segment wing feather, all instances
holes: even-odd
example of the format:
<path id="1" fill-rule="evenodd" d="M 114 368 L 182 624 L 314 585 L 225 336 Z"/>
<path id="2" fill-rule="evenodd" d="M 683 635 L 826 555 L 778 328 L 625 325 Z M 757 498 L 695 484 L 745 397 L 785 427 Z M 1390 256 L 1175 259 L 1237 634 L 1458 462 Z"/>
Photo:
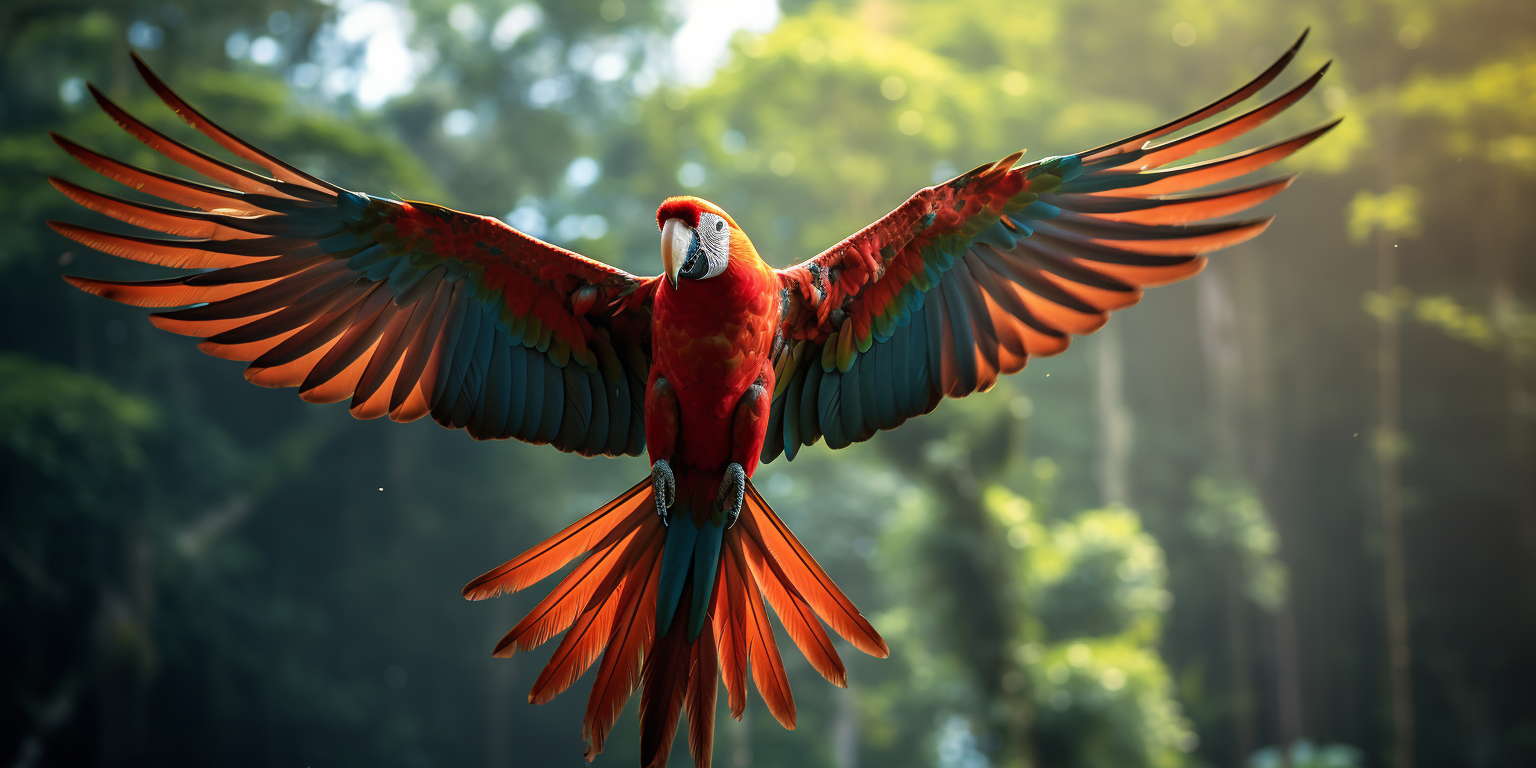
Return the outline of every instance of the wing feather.
<path id="1" fill-rule="evenodd" d="M 349 401 L 354 417 L 410 420 L 425 415 L 482 439 L 516 438 L 583 454 L 638 454 L 643 448 L 643 408 L 637 407 L 632 382 L 646 380 L 650 367 L 650 295 L 645 280 L 521 233 L 499 221 L 422 203 L 391 200 L 350 192 L 296 169 L 232 134 L 189 105 L 134 55 L 134 65 L 158 97 L 193 128 L 269 176 L 220 160 L 150 127 L 92 87 L 96 102 L 116 124 L 162 156 L 215 183 L 194 182 L 128 165 L 55 135 L 55 142 L 89 169 L 182 209 L 124 200 L 52 178 L 54 187 L 81 206 L 154 234 L 119 234 L 66 223 L 51 224 L 61 234 L 106 254 L 163 267 L 203 271 L 139 283 L 66 277 L 81 290 L 132 305 L 181 309 L 156 314 L 151 321 L 168 330 L 205 339 L 199 348 L 221 358 L 250 361 L 246 379 L 264 386 L 299 386 L 301 398 L 315 402 Z M 609 409 L 608 386 L 617 381 L 628 398 Z"/>
<path id="2" fill-rule="evenodd" d="M 1017 167 L 1018 153 L 917 193 L 898 208 L 813 259 L 779 273 L 787 297 L 781 330 L 785 343 L 806 349 L 778 374 L 773 413 L 799 415 L 765 442 L 760 461 L 769 462 L 781 452 L 790 457 L 825 436 L 830 447 L 839 448 L 932 410 L 943 397 L 961 397 L 990 388 L 1000 376 L 1020 371 L 1030 356 L 1051 356 L 1067 349 L 1072 336 L 1095 332 L 1113 311 L 1136 304 L 1144 288 L 1184 279 L 1201 271 L 1206 253 L 1247 241 L 1264 231 L 1271 219 L 1213 220 L 1253 208 L 1291 185 L 1294 175 L 1217 190 L 1204 189 L 1271 166 L 1326 134 L 1338 121 L 1265 146 L 1174 167 L 1164 166 L 1237 139 L 1278 116 L 1314 90 L 1328 66 L 1261 105 L 1158 144 L 1152 142 L 1224 115 L 1276 79 L 1295 57 L 1306 33 L 1270 67 L 1223 98 L 1159 127 L 1071 156 L 1048 158 Z"/>

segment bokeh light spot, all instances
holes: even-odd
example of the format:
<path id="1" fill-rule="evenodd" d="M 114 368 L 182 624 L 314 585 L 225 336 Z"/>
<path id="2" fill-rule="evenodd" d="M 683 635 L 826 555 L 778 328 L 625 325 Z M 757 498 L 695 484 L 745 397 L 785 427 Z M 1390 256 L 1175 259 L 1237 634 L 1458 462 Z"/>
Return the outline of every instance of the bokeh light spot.
<path id="1" fill-rule="evenodd" d="M 1181 46 L 1187 47 L 1193 45 L 1197 38 L 1197 31 L 1194 25 L 1188 22 L 1179 22 L 1173 26 L 1171 33 L 1172 38 L 1175 43 Z"/>
<path id="2" fill-rule="evenodd" d="M 908 110 L 900 115 L 897 125 L 898 129 L 903 133 L 907 135 L 916 135 L 922 131 L 924 124 L 924 120 L 921 114 L 912 110 Z"/>

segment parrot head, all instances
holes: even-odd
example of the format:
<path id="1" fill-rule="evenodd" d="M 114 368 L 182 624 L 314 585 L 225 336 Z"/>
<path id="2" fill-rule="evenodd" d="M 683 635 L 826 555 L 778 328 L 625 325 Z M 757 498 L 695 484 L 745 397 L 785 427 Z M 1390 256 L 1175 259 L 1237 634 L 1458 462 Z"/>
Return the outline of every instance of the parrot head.
<path id="1" fill-rule="evenodd" d="M 726 212 L 711 202 L 690 196 L 681 196 L 666 199 L 657 210 L 657 221 L 661 234 L 661 248 L 664 273 L 674 289 L 678 288 L 681 280 L 707 280 L 723 274 L 732 263 L 760 260 L 757 253 L 743 232 Z"/>

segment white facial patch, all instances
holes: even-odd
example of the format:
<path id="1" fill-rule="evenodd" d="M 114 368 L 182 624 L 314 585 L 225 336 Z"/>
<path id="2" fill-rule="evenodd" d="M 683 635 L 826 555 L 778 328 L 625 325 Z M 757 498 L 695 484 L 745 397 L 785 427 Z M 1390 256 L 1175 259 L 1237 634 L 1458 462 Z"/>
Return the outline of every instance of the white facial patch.
<path id="1" fill-rule="evenodd" d="M 713 213 L 703 212 L 700 216 L 697 231 L 700 245 L 708 259 L 708 269 L 705 275 L 705 279 L 714 277 L 722 273 L 729 263 L 730 228 L 722 217 Z"/>

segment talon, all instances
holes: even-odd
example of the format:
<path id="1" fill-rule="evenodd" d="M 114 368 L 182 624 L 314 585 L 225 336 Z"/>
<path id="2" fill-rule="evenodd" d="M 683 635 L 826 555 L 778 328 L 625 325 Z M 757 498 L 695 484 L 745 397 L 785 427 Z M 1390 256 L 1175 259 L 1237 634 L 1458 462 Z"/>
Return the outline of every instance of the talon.
<path id="1" fill-rule="evenodd" d="M 729 529 L 737 522 L 744 500 L 747 479 L 741 464 L 732 462 L 727 468 L 717 496 L 716 507 L 724 511 L 726 516 L 725 528 Z"/>
<path id="2" fill-rule="evenodd" d="M 657 513 L 664 525 L 669 527 L 668 511 L 675 501 L 675 480 L 674 475 L 667 461 L 659 460 L 652 465 L 653 495 Z"/>

